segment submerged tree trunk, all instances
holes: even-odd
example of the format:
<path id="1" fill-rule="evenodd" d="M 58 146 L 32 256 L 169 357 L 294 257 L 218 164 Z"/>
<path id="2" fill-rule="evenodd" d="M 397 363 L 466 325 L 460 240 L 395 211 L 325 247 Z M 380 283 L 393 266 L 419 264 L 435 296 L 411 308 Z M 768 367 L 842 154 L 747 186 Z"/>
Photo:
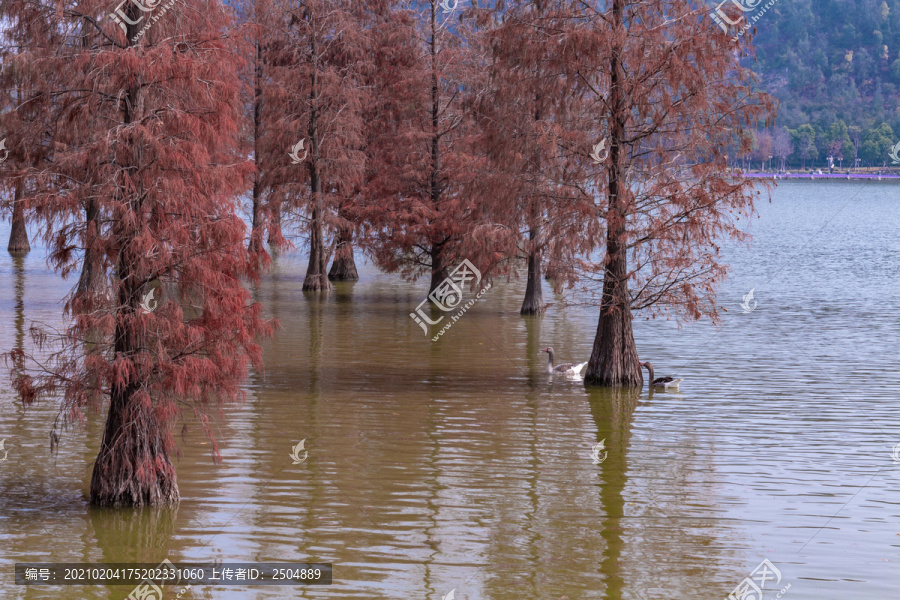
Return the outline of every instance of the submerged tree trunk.
<path id="1" fill-rule="evenodd" d="M 100 449 L 91 475 L 90 504 L 107 507 L 128 507 L 173 504 L 179 500 L 176 473 L 166 445 L 167 433 L 164 429 L 149 391 L 149 380 L 145 369 L 136 369 L 126 376 L 113 378 L 110 389 L 110 404 Z M 113 223 L 115 239 L 119 242 L 118 257 L 114 272 L 117 295 L 115 313 L 116 319 L 113 346 L 116 355 L 134 362 L 138 354 L 146 353 L 146 343 L 135 321 L 135 314 L 139 309 L 142 284 L 128 258 L 128 248 L 134 237 L 135 223 L 127 219 L 120 219 Z M 127 126 L 135 120 L 134 107 L 140 105 L 139 87 L 125 90 L 123 105 L 123 123 Z M 88 207 L 89 227 L 98 226 L 99 210 L 92 202 Z M 134 195 L 141 197 L 139 189 Z"/>
<path id="2" fill-rule="evenodd" d="M 443 255 L 443 248 L 444 244 L 437 244 L 432 246 L 430 254 L 431 258 L 431 279 L 429 289 L 429 294 L 435 290 L 449 275 L 449 270 L 445 263 L 445 259 Z"/>
<path id="3" fill-rule="evenodd" d="M 324 241 L 324 224 L 325 208 L 323 199 L 321 173 L 319 169 L 320 143 L 318 128 L 319 112 L 318 101 L 318 64 L 313 67 L 309 102 L 311 107 L 308 128 L 308 134 L 310 141 L 310 155 L 308 161 L 313 209 L 310 236 L 309 262 L 303 285 L 303 291 L 321 291 L 326 292 L 333 289 L 327 275 L 327 263 L 328 259 Z M 313 37 L 311 50 L 314 57 L 318 57 L 318 50 L 315 37 Z"/>
<path id="4" fill-rule="evenodd" d="M 329 291 L 333 288 L 327 276 L 327 255 L 324 240 L 323 227 L 324 213 L 325 209 L 322 197 L 321 182 L 315 159 L 317 147 L 315 138 L 311 136 L 312 142 L 312 153 L 314 157 L 310 162 L 310 179 L 313 201 L 313 209 L 310 234 L 309 260 L 306 274 L 303 285 L 303 291 Z M 311 131 L 315 129 L 315 125 L 311 125 Z"/>
<path id="5" fill-rule="evenodd" d="M 139 380 L 139 375 L 129 381 L 119 380 L 112 382 L 111 399 L 102 442 L 92 473 L 90 497 L 91 504 L 106 507 L 133 507 L 176 503 L 179 499 L 176 472 L 165 445 L 166 432 L 162 430 L 151 399 L 147 399 L 146 382 Z M 134 286 L 129 265 L 123 260 L 119 261 L 117 272 L 120 292 L 118 303 L 121 311 L 136 312 L 140 289 Z M 132 357 L 140 351 L 141 341 L 132 327 L 133 317 L 118 320 L 115 333 L 115 350 L 117 354 Z"/>
<path id="6" fill-rule="evenodd" d="M 101 448 L 95 463 L 91 480 L 90 503 L 96 506 L 113 507 L 133 507 L 176 503 L 179 499 L 176 473 L 163 442 L 166 432 L 162 432 L 151 403 L 146 405 L 137 397 L 140 387 L 133 385 L 114 385 Z M 124 333 L 117 329 L 117 334 Z"/>
<path id="7" fill-rule="evenodd" d="M 103 258 L 92 242 L 100 228 L 100 210 L 95 200 L 89 200 L 85 209 L 87 236 L 86 246 L 81 273 L 77 289 L 77 294 L 85 296 L 101 296 L 109 293 L 106 271 L 103 262 Z"/>
<path id="8" fill-rule="evenodd" d="M 540 225 L 535 225 L 530 230 L 529 235 L 529 239 L 531 243 L 528 258 L 528 274 L 525 295 L 520 312 L 521 315 L 535 315 L 540 316 L 545 313 L 545 306 L 543 301 L 542 286 L 541 261 L 542 257 L 541 252 L 537 245 L 540 235 Z"/>
<path id="9" fill-rule="evenodd" d="M 624 225 L 621 214 L 614 215 L 610 210 L 610 220 L 616 219 L 620 222 L 614 227 L 610 226 L 607 242 L 606 265 L 599 321 L 591 355 L 587 366 L 584 381 L 586 385 L 621 387 L 641 387 L 644 383 L 632 329 L 632 315 L 630 307 L 627 279 L 626 250 L 624 243 Z"/>
<path id="10" fill-rule="evenodd" d="M 332 281 L 355 281 L 359 279 L 358 273 L 354 258 L 352 241 L 353 239 L 353 230 L 349 227 L 341 227 L 338 232 L 337 242 L 335 248 L 334 259 L 330 270 L 328 274 L 328 279 Z"/>
<path id="11" fill-rule="evenodd" d="M 324 208 L 320 191 L 316 191 L 316 187 L 320 186 L 319 179 L 315 176 L 313 184 L 314 205 L 313 210 L 310 237 L 309 261 L 303 285 L 303 291 L 330 291 L 332 286 L 328 279 L 326 272 L 327 268 L 327 255 L 324 242 L 323 225 Z"/>
<path id="12" fill-rule="evenodd" d="M 28 237 L 24 212 L 24 205 L 21 199 L 24 191 L 24 183 L 20 178 L 16 184 L 14 195 L 13 211 L 11 223 L 11 229 L 8 247 L 9 252 L 15 254 L 26 253 L 30 251 L 30 246 Z"/>
<path id="13" fill-rule="evenodd" d="M 611 117 L 609 121 L 611 143 L 608 172 L 609 184 L 609 204 L 607 214 L 607 241 L 603 289 L 598 326 L 590 359 L 586 369 L 584 381 L 585 385 L 617 387 L 640 387 L 644 384 L 633 334 L 627 271 L 627 223 L 630 194 L 627 184 L 623 179 L 624 148 L 621 141 L 625 138 L 626 111 L 620 83 L 623 79 L 618 52 L 614 48 L 610 61 L 610 97 Z M 613 7 L 614 30 L 621 28 L 624 11 L 624 0 L 614 0 Z"/>

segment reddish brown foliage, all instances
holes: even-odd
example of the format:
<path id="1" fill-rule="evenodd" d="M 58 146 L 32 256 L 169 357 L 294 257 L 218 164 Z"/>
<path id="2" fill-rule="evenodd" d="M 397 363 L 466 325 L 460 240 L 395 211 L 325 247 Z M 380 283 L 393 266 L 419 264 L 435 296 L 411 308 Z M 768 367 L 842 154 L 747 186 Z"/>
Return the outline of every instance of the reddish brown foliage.
<path id="1" fill-rule="evenodd" d="M 251 168 L 238 152 L 241 87 L 235 37 L 225 35 L 230 22 L 228 12 L 217 1 L 189 0 L 160 18 L 133 42 L 148 19 L 128 28 L 127 35 L 108 19 L 101 25 L 86 15 L 102 14 L 113 8 L 101 0 L 59 4 L 59 10 L 37 10 L 34 3 L 15 0 L 4 4 L 4 16 L 14 22 L 24 50 L 13 59 L 14 68 L 29 72 L 34 94 L 45 96 L 53 124 L 50 167 L 32 173 L 37 188 L 28 197 L 46 223 L 45 237 L 52 250 L 51 261 L 66 275 L 76 267 L 80 249 L 97 254 L 99 266 L 111 281 L 111 294 L 99 295 L 89 290 L 75 290 L 66 304 L 70 327 L 59 337 L 37 332 L 38 347 L 54 353 L 38 357 L 44 370 L 33 378 L 18 380 L 26 396 L 61 394 L 66 419 L 82 419 L 84 409 L 110 403 L 106 430 L 91 485 L 92 502 L 105 505 L 139 505 L 174 501 L 179 497 L 170 458 L 175 449 L 170 426 L 184 410 L 195 414 L 208 430 L 207 405 L 240 395 L 240 382 L 251 364 L 262 366 L 257 337 L 271 332 L 241 281 L 255 275 L 244 246 L 245 226 L 236 214 L 235 200 L 246 187 Z M 79 219 L 88 204 L 95 207 L 100 217 L 88 226 Z M 57 32 L 79 32 L 73 39 Z"/>
<path id="2" fill-rule="evenodd" d="M 375 106 L 370 120 L 367 152 L 371 177 L 365 190 L 360 212 L 372 225 L 367 242 L 379 266 L 414 279 L 424 274 L 430 275 L 433 290 L 463 258 L 469 258 L 484 270 L 498 259 L 496 238 L 503 227 L 486 218 L 486 190 L 477 181 L 488 164 L 478 150 L 474 113 L 477 98 L 484 85 L 484 71 L 479 69 L 477 48 L 465 43 L 474 36 L 473 21 L 461 16 L 462 9 L 446 15 L 437 0 L 417 3 L 395 2 L 391 14 L 384 14 L 374 33 L 377 77 L 373 85 Z"/>
<path id="3" fill-rule="evenodd" d="M 637 385 L 643 382 L 631 329 L 632 309 L 671 311 L 684 318 L 716 317 L 715 288 L 727 272 L 718 255 L 721 239 L 745 239 L 735 220 L 753 212 L 754 184 L 748 180 L 733 181 L 725 164 L 726 150 L 732 142 L 748 143 L 742 132 L 771 117 L 773 102 L 766 95 L 752 91 L 752 73 L 736 64 L 740 43 L 709 24 L 706 4 L 688 0 L 612 0 L 604 12 L 572 3 L 572 20 L 557 41 L 559 64 L 571 78 L 581 80 L 575 96 L 581 101 L 584 154 L 595 143 L 606 138 L 610 156 L 599 164 L 586 184 L 598 194 L 597 214 L 606 227 L 605 260 L 588 268 L 603 274 L 598 328 L 585 382 L 604 385 Z"/>
<path id="4" fill-rule="evenodd" d="M 264 81 L 262 87 L 264 132 L 259 157 L 264 167 L 266 185 L 275 190 L 279 201 L 300 209 L 303 216 L 310 217 L 305 228 L 309 235 L 309 263 L 303 290 L 325 291 L 331 288 L 326 272 L 328 256 L 325 239 L 334 219 L 335 209 L 358 193 L 364 172 L 362 109 L 367 95 L 359 83 L 358 71 L 367 59 L 366 40 L 360 24 L 358 3 L 347 0 L 314 0 L 300 4 L 279 0 L 273 0 L 277 20 L 267 25 L 270 37 L 263 51 Z M 294 164 L 288 153 L 301 139 L 304 143 L 297 156 L 304 157 L 301 164 Z"/>

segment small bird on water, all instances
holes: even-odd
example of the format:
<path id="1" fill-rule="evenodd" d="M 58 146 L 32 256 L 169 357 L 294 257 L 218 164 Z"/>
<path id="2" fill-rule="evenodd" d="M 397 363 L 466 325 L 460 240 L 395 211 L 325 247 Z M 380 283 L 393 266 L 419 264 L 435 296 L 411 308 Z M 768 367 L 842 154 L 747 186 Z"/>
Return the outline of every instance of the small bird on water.
<path id="1" fill-rule="evenodd" d="M 555 375 L 580 376 L 581 370 L 587 365 L 587 361 L 579 364 L 567 363 L 556 366 L 554 366 L 555 356 L 553 347 L 546 347 L 540 351 L 549 353 L 547 369 L 548 374 Z"/>
<path id="2" fill-rule="evenodd" d="M 683 380 L 683 378 L 675 379 L 671 377 L 662 377 L 654 379 L 654 370 L 652 364 L 648 361 L 646 362 L 639 362 L 640 366 L 648 369 L 650 377 L 650 382 L 649 386 L 653 388 L 672 389 L 678 389 L 680 384 Z"/>

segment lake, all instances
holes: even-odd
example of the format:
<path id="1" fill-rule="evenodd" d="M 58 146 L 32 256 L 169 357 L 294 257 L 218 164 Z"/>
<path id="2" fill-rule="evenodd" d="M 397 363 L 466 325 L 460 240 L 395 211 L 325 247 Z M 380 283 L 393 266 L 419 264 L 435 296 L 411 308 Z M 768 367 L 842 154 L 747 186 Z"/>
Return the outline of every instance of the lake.
<path id="1" fill-rule="evenodd" d="M 281 255 L 255 294 L 282 326 L 265 348 L 265 372 L 250 375 L 247 402 L 226 407 L 214 427 L 224 462 L 213 464 L 209 442 L 195 425 L 176 432 L 183 453 L 176 461 L 182 501 L 176 510 L 91 510 L 85 502 L 104 415 L 63 432 L 57 453 L 50 453 L 49 437 L 58 408 L 50 401 L 25 410 L 12 396 L 7 370 L 0 373 L 0 434 L 9 456 L 0 465 L 0 535 L 3 569 L 0 597 L 14 599 L 124 599 L 132 587 L 16 587 L 11 574 L 14 562 L 302 562 L 334 562 L 333 586 L 195 586 L 181 597 L 223 600 L 293 598 L 385 598 L 453 600 L 723 599 L 767 558 L 780 576 L 766 583 L 764 598 L 825 599 L 883 600 L 900 596 L 900 467 L 891 450 L 900 440 L 900 402 L 894 369 L 900 354 L 900 186 L 884 182 L 785 181 L 748 227 L 754 244 L 726 250 L 733 272 L 721 290 L 722 326 L 637 318 L 635 332 L 640 359 L 653 361 L 657 375 L 684 377 L 680 392 L 589 392 L 578 382 L 547 379 L 543 347 L 553 346 L 562 362 L 588 360 L 598 311 L 585 305 L 563 309 L 547 287 L 544 301 L 556 302 L 542 320 L 518 316 L 525 280 L 499 280 L 435 343 L 409 316 L 427 294 L 427 280 L 411 284 L 359 261 L 361 279 L 319 300 L 300 292 L 306 263 L 301 254 Z M 28 321 L 60 324 L 60 300 L 72 284 L 48 270 L 41 242 L 32 238 L 33 251 L 22 260 L 0 251 L 0 350 L 26 342 Z M 291 449 L 303 439 L 307 460 L 293 465 Z M 594 461 L 591 449 L 602 440 L 606 449 Z M 740 302 L 752 288 L 754 297 L 746 312 Z M 0 229 L 2 243 L 8 240 L 8 221 Z"/>

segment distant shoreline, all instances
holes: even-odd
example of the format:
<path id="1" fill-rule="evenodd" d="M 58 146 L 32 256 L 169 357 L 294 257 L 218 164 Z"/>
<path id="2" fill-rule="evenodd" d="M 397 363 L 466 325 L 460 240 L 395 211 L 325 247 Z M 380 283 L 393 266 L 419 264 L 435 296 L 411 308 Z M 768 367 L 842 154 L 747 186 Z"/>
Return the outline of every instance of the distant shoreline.
<path id="1" fill-rule="evenodd" d="M 874 180 L 878 181 L 885 180 L 900 181 L 900 174 L 874 174 L 820 173 L 739 173 L 738 176 L 746 178 L 759 179 L 805 179 L 826 180 L 830 179 L 835 180 Z"/>

